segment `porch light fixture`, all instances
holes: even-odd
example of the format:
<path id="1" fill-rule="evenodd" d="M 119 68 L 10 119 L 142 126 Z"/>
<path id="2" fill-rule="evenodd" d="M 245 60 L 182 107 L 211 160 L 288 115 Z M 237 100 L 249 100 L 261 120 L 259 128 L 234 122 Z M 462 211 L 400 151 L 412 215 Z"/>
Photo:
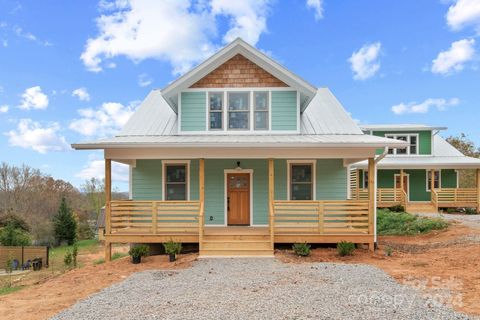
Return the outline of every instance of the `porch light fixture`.
<path id="1" fill-rule="evenodd" d="M 240 165 L 240 161 L 237 161 L 237 165 L 236 170 L 241 171 L 242 169 Z"/>

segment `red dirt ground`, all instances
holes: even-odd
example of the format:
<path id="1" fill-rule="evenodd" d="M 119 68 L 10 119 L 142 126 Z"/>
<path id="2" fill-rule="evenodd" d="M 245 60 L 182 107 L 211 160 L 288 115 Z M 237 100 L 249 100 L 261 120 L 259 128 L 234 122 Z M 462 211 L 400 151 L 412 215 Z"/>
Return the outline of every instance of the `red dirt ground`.
<path id="1" fill-rule="evenodd" d="M 379 267 L 402 283 L 406 277 L 410 276 L 416 279 L 431 279 L 437 277 L 448 280 L 452 275 L 464 285 L 452 289 L 454 294 L 461 294 L 464 305 L 456 309 L 474 315 L 480 315 L 480 242 L 474 243 L 463 240 L 467 236 L 480 236 L 480 230 L 454 224 L 448 230 L 419 236 L 405 237 L 379 237 L 380 249 L 374 253 L 358 248 L 353 256 L 339 257 L 334 248 L 313 249 L 310 257 L 302 258 L 295 256 L 291 250 L 276 250 L 277 259 L 289 263 L 328 262 L 347 263 L 364 263 Z M 168 256 L 154 256 L 146 258 L 142 264 L 133 265 L 127 257 L 115 261 L 94 266 L 92 261 L 101 257 L 101 252 L 81 256 L 85 267 L 69 271 L 58 276 L 52 276 L 17 292 L 0 296 L 0 314 L 2 320 L 34 319 L 45 319 L 57 313 L 89 295 L 124 279 L 134 272 L 152 269 L 170 269 L 189 268 L 197 258 L 197 254 L 181 255 L 176 263 L 168 263 Z M 386 257 L 383 251 L 386 243 L 394 248 L 392 256 Z"/>

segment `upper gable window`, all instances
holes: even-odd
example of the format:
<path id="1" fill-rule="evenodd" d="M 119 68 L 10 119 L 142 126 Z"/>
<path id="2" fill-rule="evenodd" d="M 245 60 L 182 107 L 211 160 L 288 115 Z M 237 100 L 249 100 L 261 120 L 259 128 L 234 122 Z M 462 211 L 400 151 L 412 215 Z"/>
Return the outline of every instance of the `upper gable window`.
<path id="1" fill-rule="evenodd" d="M 417 155 L 418 153 L 418 135 L 416 134 L 389 134 L 384 136 L 387 138 L 394 139 L 407 142 L 410 144 L 410 147 L 400 148 L 389 148 L 388 150 L 388 154 L 397 155 Z"/>
<path id="2" fill-rule="evenodd" d="M 223 130 L 223 92 L 213 92 L 209 94 L 209 130 Z"/>
<path id="3" fill-rule="evenodd" d="M 269 94 L 265 90 L 261 92 L 254 92 L 254 117 L 255 121 L 254 126 L 255 130 L 269 130 L 269 100 L 268 98 Z"/>
<path id="4" fill-rule="evenodd" d="M 250 105 L 249 92 L 228 92 L 228 129 L 239 130 L 249 130 L 250 126 Z"/>

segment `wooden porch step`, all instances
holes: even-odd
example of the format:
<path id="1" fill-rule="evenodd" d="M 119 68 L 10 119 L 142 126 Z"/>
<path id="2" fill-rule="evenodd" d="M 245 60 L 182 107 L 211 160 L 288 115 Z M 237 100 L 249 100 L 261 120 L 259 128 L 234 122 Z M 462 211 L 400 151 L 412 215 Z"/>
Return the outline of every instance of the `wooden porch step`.
<path id="1" fill-rule="evenodd" d="M 202 250 L 257 250 L 270 250 L 271 246 L 270 241 L 250 241 L 252 240 L 246 241 L 242 240 L 225 242 L 226 241 L 220 241 L 203 241 Z"/>
<path id="2" fill-rule="evenodd" d="M 222 234 L 220 235 L 204 235 L 203 238 L 204 241 L 224 241 L 222 242 L 229 241 L 269 241 L 270 239 L 270 235 L 236 235 L 234 234 L 230 235 Z"/>
<path id="3" fill-rule="evenodd" d="M 247 249 L 245 250 L 202 250 L 200 253 L 200 258 L 207 257 L 244 257 L 248 256 L 267 257 L 274 257 L 273 250 L 269 249 L 263 250 L 255 250 Z"/>

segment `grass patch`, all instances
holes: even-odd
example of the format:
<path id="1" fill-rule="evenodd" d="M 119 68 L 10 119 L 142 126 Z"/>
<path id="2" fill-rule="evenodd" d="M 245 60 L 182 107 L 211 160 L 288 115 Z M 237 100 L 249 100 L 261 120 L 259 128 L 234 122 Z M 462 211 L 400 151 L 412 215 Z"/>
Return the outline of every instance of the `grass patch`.
<path id="1" fill-rule="evenodd" d="M 124 253 L 117 252 L 113 253 L 111 259 L 112 261 L 118 259 L 128 256 L 128 253 Z"/>
<path id="2" fill-rule="evenodd" d="M 441 230 L 448 227 L 448 223 L 440 218 L 433 218 L 420 217 L 404 212 L 391 212 L 390 210 L 382 209 L 377 211 L 377 226 L 379 235 L 411 235 L 422 234 L 430 232 L 433 230 Z"/>
<path id="3" fill-rule="evenodd" d="M 3 295 L 9 294 L 20 290 L 24 288 L 26 286 L 14 286 L 8 287 L 10 286 L 3 286 L 5 287 L 0 287 L 0 296 Z"/>
<path id="4" fill-rule="evenodd" d="M 94 266 L 95 265 L 97 265 L 105 263 L 105 259 L 104 258 L 100 258 L 93 261 Z"/>

